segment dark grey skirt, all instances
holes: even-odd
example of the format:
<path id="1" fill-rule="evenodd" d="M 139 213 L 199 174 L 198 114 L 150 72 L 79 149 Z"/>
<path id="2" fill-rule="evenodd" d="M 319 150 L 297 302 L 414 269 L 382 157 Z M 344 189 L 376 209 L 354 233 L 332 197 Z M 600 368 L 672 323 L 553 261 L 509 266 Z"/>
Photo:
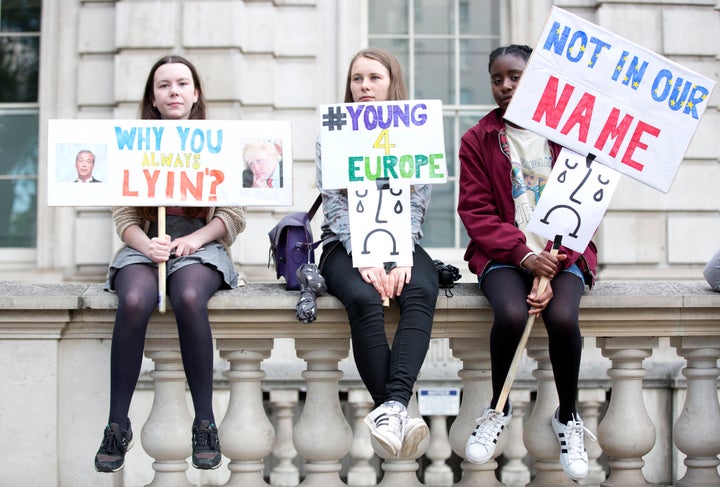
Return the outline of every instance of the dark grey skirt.
<path id="1" fill-rule="evenodd" d="M 169 259 L 166 266 L 168 276 L 185 266 L 198 263 L 210 266 L 222 274 L 224 284 L 220 288 L 236 288 L 238 284 L 238 274 L 225 248 L 217 240 L 204 245 L 193 254 Z M 105 290 L 114 290 L 114 279 L 118 270 L 128 265 L 135 264 L 145 264 L 157 268 L 157 264 L 140 252 L 130 247 L 124 247 L 116 255 L 108 270 L 108 279 L 105 284 Z M 206 224 L 203 219 L 192 219 L 170 215 L 167 219 L 166 233 L 174 239 L 189 234 Z M 152 225 L 147 234 L 152 238 L 157 235 L 157 225 Z"/>

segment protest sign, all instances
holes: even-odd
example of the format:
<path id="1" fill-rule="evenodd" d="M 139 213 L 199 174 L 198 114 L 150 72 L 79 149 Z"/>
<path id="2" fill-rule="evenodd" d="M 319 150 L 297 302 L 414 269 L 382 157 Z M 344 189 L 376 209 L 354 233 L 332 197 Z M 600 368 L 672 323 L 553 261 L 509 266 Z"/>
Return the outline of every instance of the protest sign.
<path id="1" fill-rule="evenodd" d="M 172 120 L 50 120 L 48 127 L 48 205 L 54 206 L 292 206 L 292 158 L 290 122 L 260 121 Z M 89 169 L 93 173 L 94 184 L 80 184 Z"/>
<path id="2" fill-rule="evenodd" d="M 562 235 L 562 245 L 581 253 L 586 249 L 608 207 L 621 176 L 620 173 L 607 166 L 588 161 L 586 157 L 564 148 L 560 153 L 528 223 L 528 230 L 549 240 L 554 240 L 556 235 Z"/>
<path id="3" fill-rule="evenodd" d="M 438 100 L 404 100 L 383 102 L 322 105 L 319 110 L 321 118 L 322 189 L 347 189 L 349 220 L 352 236 L 353 267 L 381 266 L 387 261 L 402 266 L 413 266 L 413 241 L 411 231 L 411 200 L 412 185 L 443 183 L 447 181 L 444 141 L 442 103 Z"/>
<path id="4" fill-rule="evenodd" d="M 320 112 L 322 119 L 321 142 L 323 166 L 322 173 L 322 186 L 326 189 L 342 189 L 355 182 L 372 181 L 383 178 L 402 180 L 412 184 L 429 184 L 446 182 L 447 178 L 444 144 L 442 107 L 440 100 L 414 100 L 385 102 L 321 105 Z"/>
<path id="5" fill-rule="evenodd" d="M 394 262 L 399 266 L 413 266 L 413 243 L 411 229 L 410 185 L 404 181 L 392 180 L 385 185 L 367 182 L 354 183 L 348 186 L 348 202 L 350 221 L 353 236 L 352 243 L 353 266 L 358 267 L 370 267 L 377 266 L 385 262 Z"/>
<path id="6" fill-rule="evenodd" d="M 668 191 L 699 122 L 708 104 L 714 81 L 557 7 L 553 7 L 548 21 L 523 73 L 520 83 L 504 115 L 507 120 L 544 136 L 583 155 L 593 154 L 599 162 L 654 188 L 664 192 Z"/>

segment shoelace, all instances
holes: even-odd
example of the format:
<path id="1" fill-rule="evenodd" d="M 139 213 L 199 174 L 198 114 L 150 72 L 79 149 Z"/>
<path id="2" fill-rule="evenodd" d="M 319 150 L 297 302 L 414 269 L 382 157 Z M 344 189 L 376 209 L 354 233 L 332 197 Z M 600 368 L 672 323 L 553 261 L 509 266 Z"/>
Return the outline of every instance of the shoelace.
<path id="1" fill-rule="evenodd" d="M 194 441 L 196 450 L 214 450 L 216 445 L 217 440 L 216 436 L 212 430 L 208 428 L 209 429 L 197 430 L 195 436 Z"/>
<path id="2" fill-rule="evenodd" d="M 398 437 L 402 438 L 403 431 L 403 427 L 406 421 L 407 413 L 404 411 L 392 411 L 379 415 L 375 420 L 376 428 L 385 427 Z"/>
<path id="3" fill-rule="evenodd" d="M 573 419 L 570 426 L 566 427 L 565 436 L 567 450 L 570 461 L 572 461 L 583 458 L 584 449 L 584 433 L 585 431 L 594 442 L 596 439 L 595 435 L 590 430 L 585 427 L 583 422 Z"/>
<path id="4" fill-rule="evenodd" d="M 505 415 L 494 410 L 489 410 L 481 417 L 476 419 L 477 426 L 475 432 L 473 433 L 476 438 L 476 441 L 482 442 L 495 441 L 499 433 L 504 427 L 504 425 L 500 418 Z"/>
<path id="5" fill-rule="evenodd" d="M 118 439 L 114 432 L 109 428 L 106 428 L 102 446 L 103 451 L 111 454 L 117 452 L 122 452 L 122 446 L 121 442 L 118 442 Z"/>

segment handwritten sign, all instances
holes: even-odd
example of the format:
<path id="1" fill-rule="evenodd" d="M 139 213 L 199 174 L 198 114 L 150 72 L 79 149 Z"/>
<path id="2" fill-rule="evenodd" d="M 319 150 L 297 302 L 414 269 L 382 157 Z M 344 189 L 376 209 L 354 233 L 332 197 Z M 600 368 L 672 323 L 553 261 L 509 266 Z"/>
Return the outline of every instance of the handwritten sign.
<path id="1" fill-rule="evenodd" d="M 668 191 L 708 102 L 715 82 L 557 7 L 553 7 L 551 14 L 523 74 L 520 84 L 505 114 L 506 119 L 546 137 L 581 154 L 593 154 L 599 162 L 654 188 L 664 192 Z"/>
<path id="2" fill-rule="evenodd" d="M 413 248 L 410 199 L 412 185 L 443 183 L 447 181 L 447 171 L 445 158 L 442 105 L 440 100 L 397 101 L 324 105 L 320 106 L 321 124 L 322 185 L 324 189 L 347 189 L 354 267 L 380 266 L 387 262 L 395 262 L 401 266 L 413 266 Z"/>
<path id="3" fill-rule="evenodd" d="M 413 266 L 413 243 L 411 231 L 410 185 L 402 181 L 393 180 L 387 184 L 365 183 L 356 183 L 349 185 L 348 192 L 349 215 L 352 232 L 352 254 L 354 267 L 367 267 L 378 266 L 385 262 L 394 262 L 399 266 Z"/>
<path id="4" fill-rule="evenodd" d="M 292 159 L 290 122 L 262 121 L 160 120 L 50 120 L 48 128 L 48 204 L 52 206 L 287 206 L 292 204 Z M 263 176 L 263 187 L 253 187 L 254 178 L 266 158 L 268 163 L 262 167 L 270 176 Z M 82 184 L 81 173 L 88 171 L 88 159 L 95 180 L 94 184 Z M 274 177 L 275 184 L 266 183 Z"/>
<path id="5" fill-rule="evenodd" d="M 355 182 L 372 181 L 383 178 L 401 180 L 413 184 L 429 184 L 447 182 L 447 176 L 444 143 L 442 105 L 439 100 L 402 101 L 324 105 L 320 106 L 322 160 L 330 162 L 323 165 L 322 184 L 324 189 L 342 189 Z"/>
<path id="6" fill-rule="evenodd" d="M 568 149 L 563 149 L 558 156 L 557 160 L 528 224 L 528 230 L 549 240 L 553 240 L 556 235 L 562 235 L 562 245 L 581 253 L 586 249 L 608 207 L 621 176 L 620 173 L 607 166 L 593 162 L 587 163 L 587 158 Z"/>

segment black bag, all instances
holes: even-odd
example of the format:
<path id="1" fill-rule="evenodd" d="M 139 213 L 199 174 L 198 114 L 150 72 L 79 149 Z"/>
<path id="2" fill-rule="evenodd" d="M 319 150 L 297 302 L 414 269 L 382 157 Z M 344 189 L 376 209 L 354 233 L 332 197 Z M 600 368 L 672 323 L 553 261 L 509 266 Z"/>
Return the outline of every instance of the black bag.
<path id="1" fill-rule="evenodd" d="M 268 266 L 274 261 L 277 278 L 284 277 L 286 284 L 286 290 L 299 290 L 299 284 L 296 271 L 304 264 L 314 263 L 314 250 L 321 241 L 314 244 L 310 222 L 320 205 L 322 196 L 318 195 L 309 212 L 297 212 L 286 215 L 273 227 L 269 233 L 270 246 Z"/>

